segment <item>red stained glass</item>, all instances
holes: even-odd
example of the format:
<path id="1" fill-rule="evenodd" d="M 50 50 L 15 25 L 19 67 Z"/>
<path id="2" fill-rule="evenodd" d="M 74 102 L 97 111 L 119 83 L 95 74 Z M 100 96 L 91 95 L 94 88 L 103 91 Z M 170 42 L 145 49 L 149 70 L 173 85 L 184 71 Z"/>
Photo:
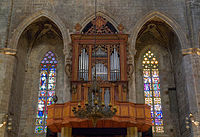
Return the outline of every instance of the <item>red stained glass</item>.
<path id="1" fill-rule="evenodd" d="M 163 121 L 162 117 L 163 118 L 161 102 L 160 93 L 160 83 L 158 66 L 158 62 L 156 59 L 155 55 L 150 51 L 148 51 L 148 52 L 144 54 L 143 67 L 144 67 L 143 71 L 144 89 L 145 104 L 147 104 L 151 106 L 151 110 L 152 126 L 152 131 L 155 133 L 162 133 L 164 132 Z"/>
<path id="2" fill-rule="evenodd" d="M 36 116 L 37 118 L 35 124 L 36 125 L 35 129 L 35 133 L 46 133 L 46 120 L 43 118 L 47 118 L 47 110 L 48 112 L 47 106 L 48 106 L 54 103 L 53 100 L 53 96 L 55 95 L 56 77 L 56 69 L 57 63 L 55 55 L 53 52 L 50 51 L 46 53 L 44 58 L 41 62 L 41 66 L 40 79 L 38 103 L 37 116 Z"/>

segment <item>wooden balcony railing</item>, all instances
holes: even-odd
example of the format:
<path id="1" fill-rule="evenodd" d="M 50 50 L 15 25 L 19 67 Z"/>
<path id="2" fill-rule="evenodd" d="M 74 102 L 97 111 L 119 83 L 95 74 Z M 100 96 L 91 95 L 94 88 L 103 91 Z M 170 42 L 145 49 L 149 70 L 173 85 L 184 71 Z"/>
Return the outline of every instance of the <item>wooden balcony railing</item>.
<path id="1" fill-rule="evenodd" d="M 112 118 L 108 119 L 102 119 L 97 122 L 97 124 L 96 128 L 122 128 L 133 127 L 137 127 L 139 131 L 143 132 L 148 130 L 152 125 L 151 118 L 150 107 L 144 104 L 136 104 L 128 102 L 115 102 L 115 106 L 117 106 L 117 111 L 116 115 Z M 80 119 L 75 117 L 72 111 L 73 107 L 76 106 L 77 108 L 78 103 L 76 102 L 66 102 L 68 103 L 60 104 L 55 104 L 48 107 L 48 114 L 47 123 L 48 129 L 49 127 L 52 132 L 60 132 L 62 127 L 81 128 L 93 128 L 92 122 L 90 120 L 86 119 Z M 80 103 L 83 105 L 84 103 L 85 102 Z"/>

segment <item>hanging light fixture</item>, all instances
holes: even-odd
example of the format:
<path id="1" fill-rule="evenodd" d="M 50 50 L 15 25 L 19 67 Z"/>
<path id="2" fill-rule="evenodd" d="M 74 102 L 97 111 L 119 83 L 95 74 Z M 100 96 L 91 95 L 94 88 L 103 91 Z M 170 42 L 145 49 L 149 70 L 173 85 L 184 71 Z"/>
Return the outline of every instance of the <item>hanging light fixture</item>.
<path id="1" fill-rule="evenodd" d="M 96 127 L 97 121 L 103 118 L 111 118 L 115 115 L 117 111 L 116 106 L 115 108 L 114 106 L 112 110 L 112 105 L 110 102 L 110 104 L 106 106 L 104 102 L 102 102 L 102 94 L 100 89 L 99 84 L 96 77 L 96 36 L 97 32 L 96 27 L 96 12 L 97 0 L 95 0 L 95 27 L 94 25 L 95 33 L 94 49 L 95 51 L 95 70 L 91 86 L 89 89 L 88 101 L 86 101 L 83 107 L 82 107 L 80 103 L 78 105 L 78 109 L 75 107 L 74 106 L 72 111 L 77 118 L 86 119 L 88 119 L 92 121 L 94 127 Z"/>

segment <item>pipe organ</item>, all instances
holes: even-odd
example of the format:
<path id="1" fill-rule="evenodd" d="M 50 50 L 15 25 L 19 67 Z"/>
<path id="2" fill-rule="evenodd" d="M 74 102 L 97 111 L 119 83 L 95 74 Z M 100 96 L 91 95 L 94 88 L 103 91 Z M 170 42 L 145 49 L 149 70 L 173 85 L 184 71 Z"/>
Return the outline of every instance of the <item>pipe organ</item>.
<path id="1" fill-rule="evenodd" d="M 91 36 L 79 34 L 73 34 L 72 37 L 72 46 L 73 50 L 72 65 L 72 82 L 71 80 L 72 87 L 76 87 L 72 93 L 72 101 L 79 101 L 83 100 L 87 102 L 88 90 L 92 81 L 94 77 L 95 68 L 96 70 L 96 77 L 102 88 L 110 88 L 109 96 L 110 94 L 110 103 L 114 104 L 115 101 L 128 101 L 128 92 L 127 85 L 128 87 L 127 75 L 126 52 L 126 45 L 127 35 L 111 35 L 109 39 L 105 40 L 105 35 L 100 35 L 96 36 L 98 44 L 94 45 L 94 36 Z M 111 44 L 110 41 L 114 41 Z M 104 94 L 104 92 L 101 93 Z"/>
<path id="2" fill-rule="evenodd" d="M 151 118 L 150 107 L 144 104 L 135 104 L 128 101 L 128 93 L 130 89 L 128 91 L 127 64 L 127 47 L 128 35 L 126 34 L 118 33 L 114 26 L 103 18 L 98 16 L 97 19 L 90 22 L 81 32 L 83 33 L 71 34 L 72 44 L 72 53 L 71 86 L 71 101 L 63 104 L 55 104 L 48 107 L 48 115 L 47 124 L 50 129 L 54 132 L 61 132 L 61 129 L 63 129 L 63 135 L 66 132 L 70 137 L 71 131 L 68 133 L 68 129 L 72 128 L 72 135 L 76 128 L 92 128 L 92 121 L 85 119 L 80 119 L 74 116 L 72 109 L 75 105 L 76 107 L 79 103 L 82 107 L 88 101 L 88 97 L 94 98 L 91 92 L 88 92 L 94 78 L 95 71 L 96 73 L 96 78 L 100 87 L 101 95 L 102 100 L 107 107 L 110 104 L 117 107 L 117 112 L 115 116 L 109 119 L 102 119 L 97 122 L 97 128 L 112 128 L 127 129 L 127 135 L 133 132 L 130 130 L 139 131 L 147 131 L 151 126 Z M 96 26 L 94 26 L 94 23 L 97 22 Z M 97 31 L 96 35 L 93 34 Z M 94 32 L 94 28 L 97 29 Z"/>

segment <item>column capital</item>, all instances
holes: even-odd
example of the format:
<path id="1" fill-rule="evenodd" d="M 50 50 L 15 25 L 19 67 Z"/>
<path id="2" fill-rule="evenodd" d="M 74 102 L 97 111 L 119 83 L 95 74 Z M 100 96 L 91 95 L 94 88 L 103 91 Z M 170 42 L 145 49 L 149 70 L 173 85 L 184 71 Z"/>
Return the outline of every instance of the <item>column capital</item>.
<path id="1" fill-rule="evenodd" d="M 189 54 L 195 55 L 199 55 L 200 57 L 200 48 L 189 48 L 187 49 L 182 49 L 182 53 L 185 57 L 185 55 L 191 55 Z"/>
<path id="2" fill-rule="evenodd" d="M 11 55 L 12 56 L 16 56 L 17 50 L 16 49 L 6 48 L 0 48 L 0 54 Z"/>

